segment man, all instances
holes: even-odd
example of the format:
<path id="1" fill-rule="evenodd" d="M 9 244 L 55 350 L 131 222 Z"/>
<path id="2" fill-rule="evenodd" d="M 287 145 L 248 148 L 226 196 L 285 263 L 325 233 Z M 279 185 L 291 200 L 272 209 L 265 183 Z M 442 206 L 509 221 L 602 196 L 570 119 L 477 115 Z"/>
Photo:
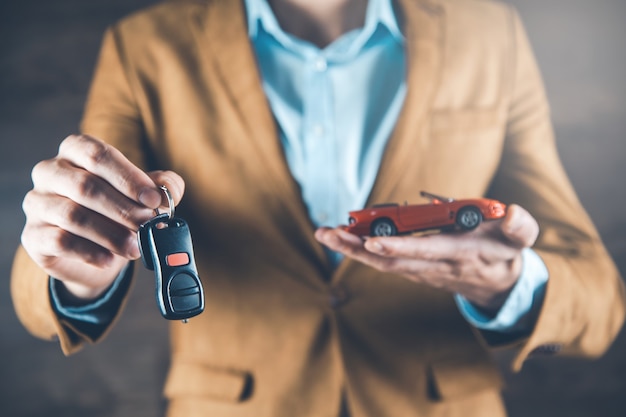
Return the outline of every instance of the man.
<path id="1" fill-rule="evenodd" d="M 543 88 L 528 42 L 516 14 L 506 5 L 485 1 L 280 1 L 180 1 L 164 3 L 123 20 L 107 31 L 83 120 L 82 133 L 63 140 L 57 156 L 33 168 L 34 188 L 23 201 L 27 218 L 11 281 L 18 316 L 37 337 L 58 338 L 67 355 L 104 336 L 123 306 L 132 277 L 132 260 L 139 258 L 135 231 L 164 200 L 156 185 L 166 184 L 194 235 L 198 267 L 206 289 L 206 311 L 186 324 L 172 323 L 172 362 L 165 390 L 169 416 L 367 416 L 424 415 L 501 416 L 500 379 L 487 347 L 506 344 L 518 349 L 514 370 L 531 354 L 552 353 L 598 356 L 606 349 L 621 326 L 624 314 L 624 292 L 621 280 L 563 172 L 556 153 Z M 374 202 L 416 200 L 421 189 L 456 197 L 488 195 L 509 204 L 506 217 L 465 233 L 361 239 L 337 228 L 349 211 Z"/>

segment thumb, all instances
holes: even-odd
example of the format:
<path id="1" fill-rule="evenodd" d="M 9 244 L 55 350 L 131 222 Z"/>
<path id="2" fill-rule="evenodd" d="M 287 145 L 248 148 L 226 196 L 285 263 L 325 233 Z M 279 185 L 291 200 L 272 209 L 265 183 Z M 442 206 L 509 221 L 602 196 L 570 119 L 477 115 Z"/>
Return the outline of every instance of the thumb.
<path id="1" fill-rule="evenodd" d="M 157 186 L 165 186 L 171 195 L 175 205 L 179 204 L 184 194 L 185 188 L 185 183 L 182 177 L 173 171 L 152 171 L 147 173 Z M 162 202 L 161 206 L 168 207 L 168 202 L 166 196 L 162 195 Z"/>
<path id="2" fill-rule="evenodd" d="M 520 206 L 515 204 L 513 204 L 508 207 L 506 215 L 502 222 L 500 224 L 500 228 L 503 234 L 512 244 L 521 248 L 530 247 L 535 243 L 539 233 L 539 225 L 532 215 L 526 210 Z"/>

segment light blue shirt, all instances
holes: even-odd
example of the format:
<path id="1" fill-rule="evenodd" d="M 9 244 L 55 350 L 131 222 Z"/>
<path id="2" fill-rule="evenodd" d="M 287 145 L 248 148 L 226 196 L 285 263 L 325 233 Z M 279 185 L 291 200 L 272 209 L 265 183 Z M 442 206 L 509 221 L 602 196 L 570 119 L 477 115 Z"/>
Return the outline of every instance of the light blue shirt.
<path id="1" fill-rule="evenodd" d="M 346 33 L 323 49 L 283 32 L 266 0 L 245 0 L 250 38 L 256 54 L 264 89 L 279 128 L 281 142 L 292 174 L 299 184 L 312 221 L 318 226 L 334 226 L 345 224 L 348 211 L 363 208 L 373 186 L 384 150 L 401 110 L 406 93 L 405 39 L 399 28 L 390 0 L 369 0 L 364 26 Z M 523 251 L 523 272 L 496 318 L 485 317 L 460 295 L 454 296 L 461 312 L 469 322 L 480 329 L 507 332 L 529 331 L 542 303 L 549 272 L 537 254 L 528 249 Z M 338 254 L 328 253 L 335 264 L 341 258 Z"/>
<path id="2" fill-rule="evenodd" d="M 335 226 L 346 223 L 348 211 L 363 208 L 373 186 L 385 146 L 394 127 L 406 95 L 404 39 L 388 1 L 369 1 L 364 27 L 347 33 L 323 49 L 282 31 L 266 1 L 246 0 L 249 34 L 256 53 L 264 89 L 279 128 L 280 137 L 291 173 L 299 184 L 312 221 L 318 226 Z"/>
<path id="3" fill-rule="evenodd" d="M 335 226 L 345 223 L 348 211 L 363 208 L 373 186 L 384 150 L 401 110 L 406 93 L 405 39 L 399 28 L 390 0 L 369 0 L 364 26 L 345 34 L 323 49 L 283 32 L 266 0 L 245 0 L 250 38 L 257 56 L 264 89 L 279 128 L 280 137 L 291 172 L 299 184 L 312 221 L 318 226 Z M 480 329 L 516 334 L 530 331 L 543 299 L 548 272 L 540 257 L 529 249 L 523 251 L 523 272 L 496 318 L 485 317 L 460 295 L 454 296 L 460 311 L 469 322 Z M 95 337 L 104 327 L 127 289 L 131 273 L 125 270 L 105 295 L 92 305 L 77 307 L 63 306 L 52 280 L 50 288 L 53 304 L 58 313 Z M 340 258 L 337 253 L 328 253 L 336 264 Z"/>

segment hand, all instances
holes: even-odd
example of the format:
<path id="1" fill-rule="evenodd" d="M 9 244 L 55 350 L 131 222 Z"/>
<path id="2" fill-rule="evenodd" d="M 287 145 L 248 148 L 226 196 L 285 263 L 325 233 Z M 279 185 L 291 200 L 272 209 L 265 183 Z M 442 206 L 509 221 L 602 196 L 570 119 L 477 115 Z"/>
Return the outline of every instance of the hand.
<path id="1" fill-rule="evenodd" d="M 96 139 L 81 135 L 71 135 L 62 142 L 57 156 L 39 163 L 32 169 L 33 189 L 24 197 L 23 208 L 27 218 L 21 237 L 23 246 L 34 261 L 50 275 L 62 281 L 69 292 L 80 299 L 87 300 L 95 298 L 108 288 L 128 261 L 140 257 L 135 231 L 139 225 L 153 216 L 155 207 L 167 206 L 167 200 L 156 184 L 167 186 L 175 202 L 179 202 L 184 192 L 184 180 L 172 171 L 159 171 L 145 173 L 125 158 L 119 150 Z"/>
<path id="2" fill-rule="evenodd" d="M 521 250 L 533 245 L 539 233 L 539 227 L 535 219 L 520 206 L 510 205 L 503 219 L 485 222 L 472 232 L 444 233 L 421 236 L 387 237 L 374 237 L 364 240 L 341 229 L 319 228 L 315 234 L 317 240 L 331 249 L 381 271 L 399 274 L 413 281 L 460 294 L 488 314 L 494 315 L 502 306 L 521 273 Z"/>

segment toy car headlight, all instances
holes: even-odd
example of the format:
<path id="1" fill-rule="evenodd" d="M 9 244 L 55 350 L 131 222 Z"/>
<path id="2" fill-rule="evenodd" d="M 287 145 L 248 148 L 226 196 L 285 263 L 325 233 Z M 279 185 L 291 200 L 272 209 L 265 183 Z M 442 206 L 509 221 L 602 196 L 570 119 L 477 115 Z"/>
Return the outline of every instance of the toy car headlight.
<path id="1" fill-rule="evenodd" d="M 490 211 L 492 215 L 499 216 L 503 216 L 505 213 L 505 205 L 501 203 L 494 203 L 489 206 Z"/>

